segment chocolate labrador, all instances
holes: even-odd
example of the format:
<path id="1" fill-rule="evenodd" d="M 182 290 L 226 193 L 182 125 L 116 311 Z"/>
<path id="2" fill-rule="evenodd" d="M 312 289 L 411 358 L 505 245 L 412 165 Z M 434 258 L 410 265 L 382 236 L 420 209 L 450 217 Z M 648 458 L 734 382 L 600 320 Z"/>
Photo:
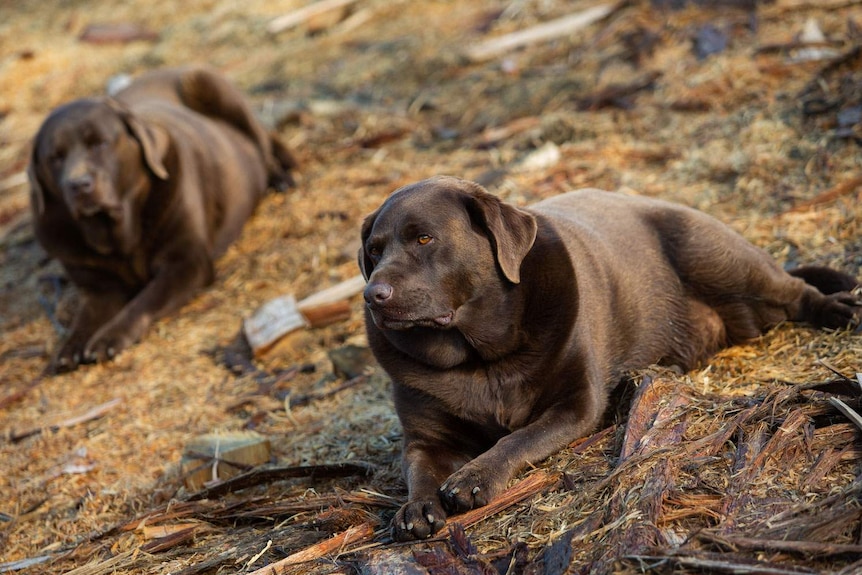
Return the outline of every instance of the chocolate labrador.
<path id="1" fill-rule="evenodd" d="M 35 137 L 29 171 L 36 237 L 49 255 L 58 258 L 83 298 L 68 336 L 56 354 L 52 365 L 56 371 L 74 370 L 80 363 L 107 360 L 141 338 L 153 321 L 182 307 L 197 290 L 214 281 L 214 261 L 239 234 L 243 225 L 269 186 L 283 189 L 292 183 L 290 170 L 296 166 L 286 148 L 257 122 L 241 93 L 217 72 L 205 66 L 158 70 L 139 77 L 113 97 L 80 99 L 59 107 L 48 116 Z"/>
<path id="2" fill-rule="evenodd" d="M 567 193 L 522 210 L 502 202 L 477 184 L 450 177 L 437 177 L 399 189 L 363 222 L 359 264 L 368 282 L 365 291 L 367 332 L 372 351 L 393 380 L 395 405 L 404 430 L 403 469 L 410 496 L 393 520 L 394 539 L 426 538 L 441 528 L 447 515 L 487 504 L 526 464 L 537 463 L 593 429 L 604 413 L 610 391 L 628 371 L 657 363 L 692 369 L 720 348 L 753 338 L 786 319 L 828 328 L 843 328 L 860 322 L 860 301 L 849 292 L 857 284 L 854 278 L 827 268 L 801 268 L 795 276 L 782 270 L 769 256 L 718 221 L 698 211 L 662 201 L 595 190 Z M 816 286 L 828 286 L 839 293 L 823 294 Z"/>

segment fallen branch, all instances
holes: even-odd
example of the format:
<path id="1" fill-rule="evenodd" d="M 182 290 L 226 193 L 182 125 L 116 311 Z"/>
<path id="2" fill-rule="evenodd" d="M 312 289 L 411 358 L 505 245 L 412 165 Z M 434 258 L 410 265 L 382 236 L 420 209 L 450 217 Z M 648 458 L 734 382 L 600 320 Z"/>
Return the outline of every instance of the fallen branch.
<path id="1" fill-rule="evenodd" d="M 112 409 L 121 403 L 121 399 L 117 398 L 103 404 L 97 406 L 78 416 L 73 417 L 55 424 L 45 427 L 34 428 L 23 432 L 9 434 L 9 439 L 13 444 L 29 437 L 40 434 L 46 429 L 55 432 L 61 429 L 70 427 L 100 418 Z"/>
<path id="2" fill-rule="evenodd" d="M 527 29 L 518 31 L 477 44 L 466 49 L 465 56 L 473 62 L 481 62 L 495 57 L 516 48 L 572 34 L 606 17 L 619 8 L 620 3 L 608 3 L 589 8 L 577 13 L 546 22 Z"/>
<path id="3" fill-rule="evenodd" d="M 370 377 L 366 375 L 361 375 L 352 378 L 337 386 L 331 389 L 319 392 L 299 395 L 295 397 L 289 395 L 288 404 L 290 408 L 308 405 L 309 403 L 331 397 L 347 389 L 354 387 L 359 384 L 366 382 Z"/>
<path id="4" fill-rule="evenodd" d="M 807 568 L 784 567 L 763 562 L 751 563 L 722 559 L 715 557 L 705 557 L 674 555 L 667 556 L 629 555 L 623 558 L 635 562 L 640 565 L 649 566 L 653 564 L 661 565 L 666 569 L 676 566 L 695 568 L 698 572 L 721 573 L 727 573 L 739 575 L 787 575 L 814 574 L 818 572 Z"/>
<path id="5" fill-rule="evenodd" d="M 617 427 L 616 425 L 612 425 L 587 437 L 576 440 L 569 444 L 572 454 L 581 454 L 591 447 L 616 431 Z"/>
<path id="6" fill-rule="evenodd" d="M 651 71 L 629 83 L 623 84 L 611 84 L 594 94 L 578 99 L 577 103 L 580 110 L 587 111 L 593 111 L 608 107 L 616 107 L 622 109 L 629 109 L 633 107 L 631 99 L 637 92 L 652 88 L 656 80 L 661 76 L 661 72 Z"/>
<path id="7" fill-rule="evenodd" d="M 825 542 L 767 539 L 730 535 L 715 536 L 702 531 L 697 537 L 729 548 L 778 552 L 786 552 L 809 555 L 826 556 L 850 554 L 859 555 L 862 551 L 862 545 L 830 543 Z"/>
<path id="8" fill-rule="evenodd" d="M 370 523 L 364 523 L 349 528 L 343 532 L 323 541 L 294 553 L 283 559 L 263 567 L 251 573 L 251 575 L 281 575 L 288 572 L 288 567 L 318 559 L 335 552 L 339 552 L 346 546 L 367 541 L 373 537 L 375 527 Z"/>
<path id="9" fill-rule="evenodd" d="M 358 462 L 301 466 L 275 467 L 262 467 L 234 477 L 212 487 L 200 491 L 190 496 L 187 501 L 194 501 L 218 497 L 234 491 L 269 482 L 301 477 L 316 478 L 322 478 L 345 477 L 357 475 L 368 475 L 375 469 L 374 465 Z"/>
<path id="10" fill-rule="evenodd" d="M 466 528 L 493 516 L 531 496 L 538 494 L 556 484 L 560 479 L 560 475 L 541 470 L 533 473 L 505 491 L 486 505 L 449 518 L 446 523 L 450 525 L 457 523 Z M 445 539 L 449 531 L 439 536 L 435 540 Z"/>
<path id="11" fill-rule="evenodd" d="M 172 531 L 163 536 L 154 539 L 144 544 L 140 549 L 144 552 L 150 554 L 156 553 L 168 550 L 194 538 L 200 526 L 196 526 L 186 527 Z"/>

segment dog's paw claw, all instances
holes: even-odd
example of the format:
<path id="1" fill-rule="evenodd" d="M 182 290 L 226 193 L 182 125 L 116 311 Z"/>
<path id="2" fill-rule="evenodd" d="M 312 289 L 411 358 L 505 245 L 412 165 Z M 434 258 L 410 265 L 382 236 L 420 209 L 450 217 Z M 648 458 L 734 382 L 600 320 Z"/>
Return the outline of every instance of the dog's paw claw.
<path id="1" fill-rule="evenodd" d="M 479 467 L 469 469 L 465 466 L 449 478 L 440 489 L 439 494 L 445 510 L 450 513 L 462 512 L 486 505 L 503 487 L 500 483 L 496 474 L 485 471 Z"/>
<path id="2" fill-rule="evenodd" d="M 446 515 L 438 501 L 411 501 L 404 505 L 397 513 L 392 523 L 392 538 L 397 541 L 405 541 L 428 538 L 444 527 Z"/>

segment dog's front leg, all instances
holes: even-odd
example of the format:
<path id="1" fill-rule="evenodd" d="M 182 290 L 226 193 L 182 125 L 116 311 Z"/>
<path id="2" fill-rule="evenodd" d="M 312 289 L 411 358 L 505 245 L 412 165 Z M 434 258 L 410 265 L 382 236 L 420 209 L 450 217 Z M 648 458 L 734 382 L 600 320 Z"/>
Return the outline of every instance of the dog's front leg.
<path id="1" fill-rule="evenodd" d="M 86 361 L 95 362 L 111 359 L 122 350 L 139 340 L 146 332 L 153 321 L 177 310 L 192 298 L 195 292 L 212 282 L 213 270 L 211 261 L 208 257 L 170 259 L 157 267 L 153 278 L 122 310 L 96 332 L 88 342 L 84 353 Z"/>
<path id="2" fill-rule="evenodd" d="M 399 509 L 392 521 L 392 535 L 394 540 L 401 541 L 426 538 L 434 534 L 444 526 L 447 515 L 442 507 L 438 489 L 444 479 L 470 459 L 468 456 L 451 452 L 438 443 L 406 439 L 402 457 L 402 471 L 408 487 L 408 502 Z"/>
<path id="3" fill-rule="evenodd" d="M 120 292 L 106 292 L 92 293 L 81 289 L 81 300 L 68 336 L 54 356 L 50 369 L 56 373 L 60 373 L 76 369 L 85 358 L 85 351 L 88 342 L 97 330 L 110 321 L 124 306 L 126 302 L 125 296 Z"/>
<path id="4" fill-rule="evenodd" d="M 595 426 L 602 412 L 594 404 L 588 408 L 574 409 L 567 407 L 549 408 L 534 422 L 503 437 L 491 448 L 463 466 L 449 477 L 440 487 L 439 496 L 447 512 L 456 513 L 485 505 L 504 490 L 509 480 L 529 464 L 535 464 L 562 449 L 572 441 L 589 433 Z"/>

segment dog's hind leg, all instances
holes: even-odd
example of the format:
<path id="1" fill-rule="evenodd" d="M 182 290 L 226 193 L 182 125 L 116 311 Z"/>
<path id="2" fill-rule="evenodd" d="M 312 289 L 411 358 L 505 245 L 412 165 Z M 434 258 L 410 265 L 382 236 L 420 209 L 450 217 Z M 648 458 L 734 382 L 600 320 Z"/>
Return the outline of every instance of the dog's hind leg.
<path id="1" fill-rule="evenodd" d="M 729 344 L 736 344 L 758 336 L 783 321 L 802 321 L 821 328 L 839 329 L 858 324 L 862 315 L 859 298 L 844 290 L 856 282 L 849 276 L 827 268 L 802 268 L 793 275 L 780 268 L 770 255 L 714 219 L 690 213 L 685 217 L 674 218 L 672 240 L 664 244 L 665 252 L 690 296 L 711 307 L 723 319 Z M 835 293 L 822 293 L 820 287 L 827 291 L 840 290 Z"/>

